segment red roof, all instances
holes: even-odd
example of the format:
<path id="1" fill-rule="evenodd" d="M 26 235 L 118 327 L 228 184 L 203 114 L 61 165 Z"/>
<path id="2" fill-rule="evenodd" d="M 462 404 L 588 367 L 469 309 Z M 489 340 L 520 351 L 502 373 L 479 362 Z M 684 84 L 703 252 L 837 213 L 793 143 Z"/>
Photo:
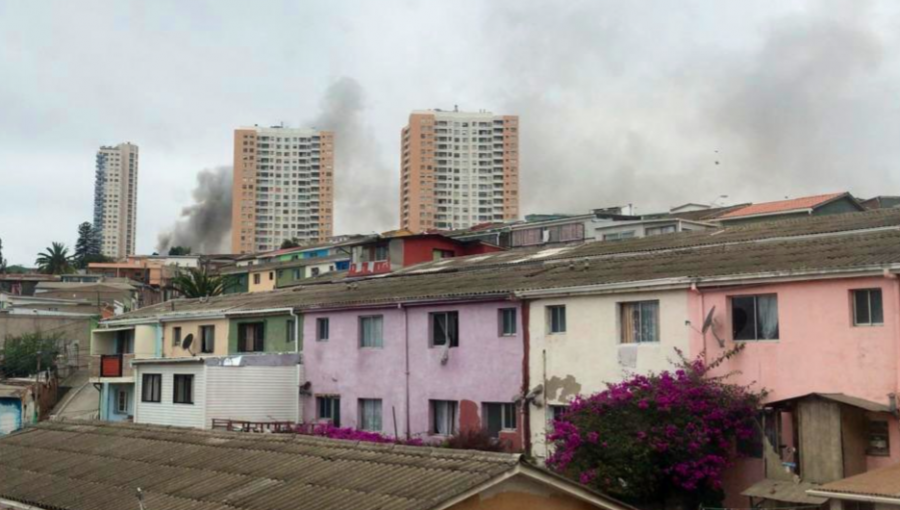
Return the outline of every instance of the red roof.
<path id="1" fill-rule="evenodd" d="M 724 214 L 718 219 L 726 219 L 751 216 L 780 213 L 798 210 L 805 210 L 814 208 L 848 194 L 845 192 L 840 193 L 836 193 L 812 196 L 786 200 L 754 204 Z"/>

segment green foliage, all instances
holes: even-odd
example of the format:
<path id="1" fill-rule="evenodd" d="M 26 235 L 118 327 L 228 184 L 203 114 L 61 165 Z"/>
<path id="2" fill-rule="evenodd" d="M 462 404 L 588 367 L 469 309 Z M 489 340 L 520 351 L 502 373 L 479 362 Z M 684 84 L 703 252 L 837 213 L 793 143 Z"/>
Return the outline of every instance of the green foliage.
<path id="1" fill-rule="evenodd" d="M 73 272 L 72 259 L 68 252 L 68 248 L 62 243 L 53 242 L 51 246 L 47 248 L 45 252 L 39 253 L 35 263 L 37 264 L 40 272 L 47 274 L 64 274 Z"/>
<path id="2" fill-rule="evenodd" d="M 26 274 L 32 272 L 32 270 L 21 265 L 14 265 L 5 267 L 5 274 Z"/>
<path id="3" fill-rule="evenodd" d="M 56 359 L 59 353 L 60 334 L 48 334 L 36 332 L 6 338 L 4 346 L 0 353 L 0 370 L 6 377 L 27 377 L 36 373 L 39 356 L 41 361 L 40 365 L 42 370 L 55 366 Z"/>
<path id="4" fill-rule="evenodd" d="M 191 254 L 191 247 L 179 246 L 172 246 L 168 251 L 168 256 L 185 256 Z"/>
<path id="5" fill-rule="evenodd" d="M 0 239 L 0 274 L 4 274 L 6 272 L 7 262 L 4 258 L 2 254 L 2 239 Z"/>
<path id="6" fill-rule="evenodd" d="M 86 268 L 88 263 L 95 262 L 104 262 L 110 260 L 101 254 L 101 245 L 99 232 L 88 222 L 83 222 L 78 227 L 78 233 L 73 260 L 74 265 L 80 269 Z"/>
<path id="7" fill-rule="evenodd" d="M 300 246 L 297 239 L 295 238 L 291 238 L 293 239 L 285 239 L 281 244 L 280 249 L 284 249 L 295 248 Z"/>
<path id="8" fill-rule="evenodd" d="M 195 298 L 216 296 L 222 294 L 224 289 L 224 283 L 222 277 L 218 275 L 212 275 L 203 269 L 189 268 L 186 270 L 182 270 L 171 282 L 171 286 L 185 297 L 190 298 Z"/>

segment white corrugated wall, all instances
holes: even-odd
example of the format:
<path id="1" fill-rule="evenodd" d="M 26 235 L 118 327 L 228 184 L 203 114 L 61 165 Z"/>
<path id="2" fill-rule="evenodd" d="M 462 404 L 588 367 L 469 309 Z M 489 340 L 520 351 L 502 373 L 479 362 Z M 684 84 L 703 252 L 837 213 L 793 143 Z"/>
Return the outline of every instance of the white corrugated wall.
<path id="1" fill-rule="evenodd" d="M 261 422 L 276 421 L 296 421 L 299 411 L 298 365 L 287 366 L 249 366 L 227 367 L 211 366 L 207 368 L 208 387 L 206 428 L 211 427 L 211 419 L 226 419 Z M 302 383 L 302 365 L 300 375 Z"/>
<path id="2" fill-rule="evenodd" d="M 193 364 L 179 363 L 170 365 L 139 365 L 135 375 L 135 423 L 140 423 L 200 428 L 205 428 L 206 394 L 205 366 L 201 364 Z M 173 404 L 174 380 L 174 374 L 194 374 L 193 404 Z M 162 374 L 161 395 L 161 402 L 157 403 L 142 402 L 142 374 Z"/>

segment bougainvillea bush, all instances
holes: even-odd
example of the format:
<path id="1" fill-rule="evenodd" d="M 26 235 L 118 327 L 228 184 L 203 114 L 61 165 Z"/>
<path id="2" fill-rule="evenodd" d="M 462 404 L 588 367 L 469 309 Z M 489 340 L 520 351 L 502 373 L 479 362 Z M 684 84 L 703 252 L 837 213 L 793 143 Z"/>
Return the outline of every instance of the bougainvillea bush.
<path id="1" fill-rule="evenodd" d="M 338 427 L 328 424 L 320 424 L 311 428 L 298 427 L 296 432 L 300 434 L 320 436 L 335 439 L 380 443 L 385 443 L 400 444 L 412 446 L 423 446 L 422 440 L 416 438 L 408 440 L 401 439 L 375 432 L 365 431 L 347 427 L 343 428 Z"/>
<path id="2" fill-rule="evenodd" d="M 710 370 L 738 352 L 738 347 L 709 365 L 701 360 L 682 360 L 673 370 L 649 375 L 635 375 L 620 383 L 610 384 L 606 390 L 590 396 L 577 398 L 566 413 L 553 423 L 553 430 L 549 438 L 555 450 L 546 463 L 550 468 L 601 491 L 634 502 L 658 502 L 673 498 L 689 501 L 713 501 L 721 497 L 722 473 L 734 458 L 736 440 L 753 437 L 754 420 L 762 395 L 742 386 L 726 383 L 726 377 L 712 377 Z"/>

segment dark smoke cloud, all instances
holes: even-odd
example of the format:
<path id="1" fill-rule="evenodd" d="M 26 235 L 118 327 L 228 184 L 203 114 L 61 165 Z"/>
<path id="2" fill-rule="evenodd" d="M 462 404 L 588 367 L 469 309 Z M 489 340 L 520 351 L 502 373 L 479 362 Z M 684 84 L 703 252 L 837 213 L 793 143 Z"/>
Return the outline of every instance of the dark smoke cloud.
<path id="1" fill-rule="evenodd" d="M 859 196 L 898 193 L 896 140 L 900 132 L 900 119 L 895 106 L 896 77 L 886 63 L 886 48 L 893 45 L 872 26 L 878 19 L 866 2 L 830 2 L 761 22 L 749 44 L 705 44 L 694 42 L 691 16 L 651 16 L 645 3 L 609 1 L 574 2 L 549 10 L 542 2 L 523 0 L 512 3 L 492 2 L 486 21 L 490 40 L 499 39 L 496 64 L 503 89 L 497 92 L 498 109 L 521 116 L 522 209 L 526 212 L 574 211 L 633 202 L 645 213 L 690 201 L 710 202 L 723 193 L 730 195 L 730 202 L 776 200 L 788 196 L 848 190 Z M 723 33 L 700 40 L 728 41 L 731 34 Z"/>
<path id="2" fill-rule="evenodd" d="M 232 201 L 231 187 L 232 187 L 232 166 L 221 166 L 213 169 L 204 169 L 197 174 L 197 186 L 192 192 L 194 204 L 182 209 L 181 218 L 174 225 L 171 230 L 158 236 L 157 252 L 165 255 L 172 246 L 186 246 L 191 248 L 193 254 L 213 254 L 230 252 L 231 207 Z"/>
<path id="3" fill-rule="evenodd" d="M 369 229 L 380 231 L 396 228 L 398 205 L 398 176 L 396 170 L 385 162 L 373 130 L 365 121 L 364 117 L 367 107 L 366 98 L 362 86 L 352 78 L 344 77 L 331 84 L 322 98 L 319 115 L 310 121 L 309 125 L 316 128 L 335 132 L 335 172 L 334 176 L 335 202 L 335 233 L 357 233 L 346 230 L 351 226 L 364 225 Z"/>

